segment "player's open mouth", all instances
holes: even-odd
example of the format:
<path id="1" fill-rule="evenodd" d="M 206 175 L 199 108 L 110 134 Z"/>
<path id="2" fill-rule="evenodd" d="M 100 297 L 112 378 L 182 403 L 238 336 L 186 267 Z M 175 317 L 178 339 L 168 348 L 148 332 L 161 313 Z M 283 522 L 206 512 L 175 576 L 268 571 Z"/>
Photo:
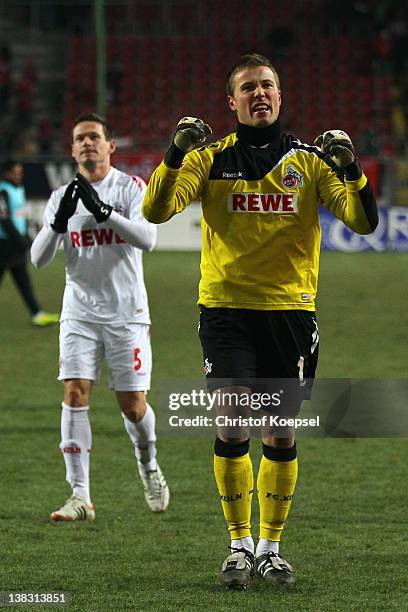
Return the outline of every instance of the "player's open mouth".
<path id="1" fill-rule="evenodd" d="M 270 111 L 270 106 L 266 104 L 257 104 L 252 109 L 254 113 L 257 112 L 267 112 L 269 109 Z"/>

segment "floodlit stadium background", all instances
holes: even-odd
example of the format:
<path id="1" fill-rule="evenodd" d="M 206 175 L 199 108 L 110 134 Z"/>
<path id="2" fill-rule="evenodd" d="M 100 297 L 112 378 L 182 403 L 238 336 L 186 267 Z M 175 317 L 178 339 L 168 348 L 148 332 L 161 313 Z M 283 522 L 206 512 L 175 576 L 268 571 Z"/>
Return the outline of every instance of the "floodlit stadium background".
<path id="1" fill-rule="evenodd" d="M 69 141 L 72 122 L 79 113 L 97 110 L 112 122 L 119 147 L 114 161 L 118 167 L 147 178 L 160 160 L 179 118 L 186 115 L 201 116 L 213 127 L 214 139 L 234 129 L 235 118 L 226 105 L 225 80 L 227 71 L 241 54 L 255 50 L 269 56 L 280 74 L 283 100 L 281 118 L 284 128 L 310 144 L 325 129 L 341 128 L 350 134 L 382 207 L 405 207 L 408 200 L 408 162 L 406 157 L 408 36 L 406 8 L 396 2 L 297 0 L 290 4 L 257 0 L 246 10 L 236 0 L 195 2 L 187 0 L 166 2 L 151 0 L 130 2 L 21 1 L 1 4 L 0 119 L 1 157 L 14 156 L 24 161 L 29 202 L 43 204 L 50 191 L 72 175 Z M 323 247 L 344 250 L 408 250 L 408 219 L 405 208 L 382 212 L 380 226 L 374 237 L 361 239 L 330 225 L 333 219 L 323 216 Z M 159 231 L 159 248 L 199 248 L 199 212 L 192 207 L 184 220 L 178 219 Z M 40 223 L 42 206 L 32 206 L 33 225 Z"/>
<path id="2" fill-rule="evenodd" d="M 25 162 L 27 192 L 31 202 L 45 202 L 50 190 L 71 176 L 70 139 L 72 121 L 79 113 L 97 110 L 112 122 L 119 147 L 114 161 L 118 167 L 147 178 L 160 160 L 179 118 L 186 115 L 201 116 L 213 127 L 214 140 L 234 129 L 235 119 L 227 107 L 225 91 L 226 72 L 241 54 L 255 50 L 270 57 L 280 74 L 283 100 L 281 118 L 284 128 L 310 144 L 325 129 L 341 128 L 350 134 L 382 207 L 405 207 L 408 201 L 407 108 L 408 29 L 405 6 L 395 2 L 299 0 L 289 3 L 258 0 L 246 8 L 235 0 L 194 2 L 187 0 L 163 2 L 158 0 L 77 2 L 73 1 L 23 0 L 0 3 L 0 158 L 12 155 Z M 386 249 L 407 250 L 408 218 L 403 210 L 393 212 L 390 220 L 386 210 L 374 239 L 334 238 L 334 245 L 325 230 L 324 247 L 349 250 Z M 175 244 L 190 248 L 200 246 L 196 212 L 169 236 L 169 229 L 160 228 L 159 247 L 170 248 Z M 41 209 L 34 207 L 32 217 L 38 223 Z"/>
<path id="3" fill-rule="evenodd" d="M 243 53 L 255 50 L 270 57 L 281 77 L 283 102 L 282 119 L 284 126 L 309 144 L 323 130 L 340 127 L 350 134 L 381 205 L 381 224 L 373 237 L 355 237 L 322 212 L 323 246 L 318 302 L 321 343 L 318 377 L 387 380 L 407 378 L 408 296 L 408 155 L 406 140 L 408 29 L 405 5 L 390 1 L 318 0 L 283 2 L 184 1 L 62 2 L 0 2 L 0 159 L 12 156 L 23 162 L 34 232 L 41 221 L 41 212 L 51 190 L 70 179 L 74 170 L 70 156 L 70 124 L 83 111 L 106 110 L 120 145 L 113 164 L 147 179 L 161 158 L 180 116 L 199 115 L 213 126 L 215 138 L 234 129 L 235 121 L 225 102 L 225 75 L 230 65 Z M 126 433 L 105 376 L 92 397 L 92 492 L 97 511 L 96 524 L 51 525 L 47 516 L 67 493 L 63 464 L 58 452 L 61 387 L 57 380 L 58 329 L 35 330 L 8 275 L 0 287 L 0 366 L 1 494 L 0 527 L 3 560 L 0 571 L 0 590 L 68 591 L 72 610 L 212 610 L 261 610 L 272 604 L 277 611 L 407 610 L 406 571 L 407 439 L 299 439 L 300 479 L 283 540 L 285 553 L 298 570 L 298 584 L 291 593 L 276 591 L 256 582 L 245 596 L 223 593 L 217 585 L 217 569 L 226 552 L 227 540 L 212 473 L 212 439 L 160 433 L 159 452 L 173 494 L 168 512 L 160 517 L 147 514 Z M 145 255 L 145 274 L 151 309 L 154 362 L 151 404 L 157 406 L 157 389 L 164 378 L 198 379 L 202 374 L 202 359 L 197 333 L 196 295 L 199 272 L 199 205 L 193 205 L 177 219 L 159 228 L 159 250 Z M 54 312 L 60 307 L 64 281 L 64 261 L 62 252 L 46 270 L 30 270 L 43 306 Z M 252 450 L 256 466 L 260 446 L 254 438 Z"/>

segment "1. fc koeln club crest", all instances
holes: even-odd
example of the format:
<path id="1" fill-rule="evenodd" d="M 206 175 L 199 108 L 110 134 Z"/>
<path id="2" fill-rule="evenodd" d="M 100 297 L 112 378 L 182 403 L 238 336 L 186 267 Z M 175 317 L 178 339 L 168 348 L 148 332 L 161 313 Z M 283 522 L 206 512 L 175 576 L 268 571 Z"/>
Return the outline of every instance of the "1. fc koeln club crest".
<path id="1" fill-rule="evenodd" d="M 289 165 L 286 170 L 286 173 L 282 179 L 282 183 L 285 188 L 292 189 L 296 187 L 297 184 L 300 188 L 303 184 L 303 175 L 296 171 L 293 167 Z"/>
<path id="2" fill-rule="evenodd" d="M 208 358 L 205 358 L 204 367 L 204 371 L 205 375 L 209 375 L 207 374 L 211 373 L 213 364 L 210 362 L 209 362 Z"/>

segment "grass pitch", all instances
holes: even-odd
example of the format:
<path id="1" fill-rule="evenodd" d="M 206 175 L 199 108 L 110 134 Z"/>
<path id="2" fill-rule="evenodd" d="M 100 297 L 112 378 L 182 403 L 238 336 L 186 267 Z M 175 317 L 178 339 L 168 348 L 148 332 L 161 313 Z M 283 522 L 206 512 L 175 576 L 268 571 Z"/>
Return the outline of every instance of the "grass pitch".
<path id="1" fill-rule="evenodd" d="M 1 492 L 0 518 L 1 546 L 0 591 L 68 592 L 70 596 L 69 609 L 81 612 L 115 610 L 155 611 L 160 610 L 261 610 L 313 612 L 408 610 L 407 566 L 408 538 L 406 526 L 408 445 L 406 440 L 306 439 L 299 443 L 300 474 L 295 498 L 283 539 L 282 554 L 297 568 L 297 584 L 290 590 L 270 587 L 255 579 L 247 593 L 226 593 L 217 583 L 217 570 L 227 552 L 228 541 L 212 473 L 212 439 L 161 437 L 158 444 L 159 458 L 173 494 L 167 513 L 156 516 L 146 508 L 131 449 L 113 394 L 106 388 L 105 378 L 94 394 L 92 405 L 93 445 L 91 470 L 92 492 L 98 518 L 93 524 L 52 524 L 47 517 L 69 494 L 58 449 L 61 385 L 56 379 L 58 363 L 58 328 L 34 329 L 9 278 L 5 278 L 0 289 L 1 400 L 0 405 L 1 455 Z M 321 336 L 319 377 L 407 377 L 408 297 L 407 254 L 350 254 L 326 253 L 322 257 L 318 310 Z M 151 398 L 154 406 L 154 388 L 162 377 L 201 377 L 201 352 L 196 332 L 197 310 L 195 305 L 199 258 L 197 253 L 157 253 L 145 256 L 145 275 L 150 297 L 153 326 L 154 374 Z M 58 311 L 63 288 L 63 256 L 59 256 L 46 270 L 32 273 L 43 307 Z M 259 460 L 259 446 L 254 439 L 252 454 L 256 466 Z M 20 605 L 16 610 L 33 609 Z"/>

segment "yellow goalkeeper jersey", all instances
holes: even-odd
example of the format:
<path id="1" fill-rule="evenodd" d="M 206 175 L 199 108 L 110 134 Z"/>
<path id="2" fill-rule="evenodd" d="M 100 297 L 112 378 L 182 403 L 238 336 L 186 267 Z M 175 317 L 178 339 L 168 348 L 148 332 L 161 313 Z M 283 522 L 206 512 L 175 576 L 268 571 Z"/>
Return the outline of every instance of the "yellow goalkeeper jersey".
<path id="1" fill-rule="evenodd" d="M 374 229 L 369 212 L 377 208 L 370 186 L 364 174 L 357 180 L 346 181 L 337 166 L 316 147 L 303 144 L 292 136 L 279 133 L 272 143 L 260 147 L 253 146 L 233 133 L 223 139 L 188 153 L 180 169 L 171 169 L 163 161 L 151 176 L 142 209 L 143 215 L 152 223 L 162 223 L 184 210 L 190 202 L 200 200 L 202 205 L 202 240 L 201 273 L 198 303 L 208 307 L 237 308 L 263 310 L 314 310 L 317 287 L 321 233 L 318 210 L 320 202 L 348 227 L 359 234 L 371 233 Z"/>

